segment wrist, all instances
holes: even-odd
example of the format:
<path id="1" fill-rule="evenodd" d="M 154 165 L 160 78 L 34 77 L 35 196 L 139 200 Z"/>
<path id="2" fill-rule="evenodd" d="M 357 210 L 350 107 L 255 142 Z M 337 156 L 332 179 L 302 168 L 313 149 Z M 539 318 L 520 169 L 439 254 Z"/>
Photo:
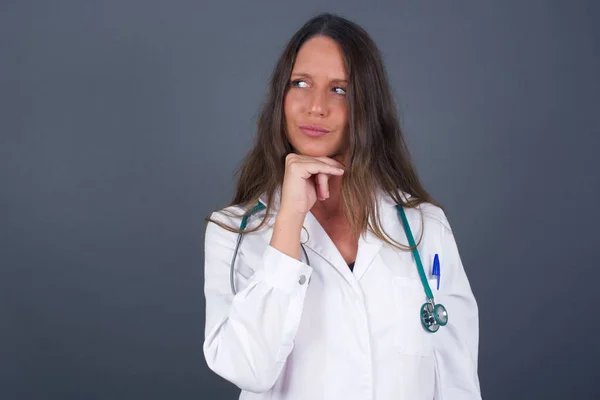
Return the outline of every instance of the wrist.
<path id="1" fill-rule="evenodd" d="M 304 223 L 307 213 L 302 213 L 294 211 L 289 211 L 284 209 L 280 209 L 276 215 L 275 224 L 284 224 L 288 227 L 293 228 L 297 227 L 299 231 Z"/>
<path id="2" fill-rule="evenodd" d="M 271 238 L 270 245 L 285 254 L 293 258 L 300 260 L 300 242 L 301 232 L 304 220 L 304 216 L 302 214 L 294 213 L 279 212 L 276 217 L 273 229 L 273 234 Z"/>

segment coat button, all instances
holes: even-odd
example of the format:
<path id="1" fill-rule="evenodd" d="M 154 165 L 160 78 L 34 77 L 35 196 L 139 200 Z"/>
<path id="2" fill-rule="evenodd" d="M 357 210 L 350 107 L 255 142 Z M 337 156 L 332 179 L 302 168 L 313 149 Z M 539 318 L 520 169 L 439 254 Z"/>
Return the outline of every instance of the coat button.
<path id="1" fill-rule="evenodd" d="M 299 279 L 299 284 L 303 285 L 306 281 L 306 279 L 305 275 L 301 275 Z"/>

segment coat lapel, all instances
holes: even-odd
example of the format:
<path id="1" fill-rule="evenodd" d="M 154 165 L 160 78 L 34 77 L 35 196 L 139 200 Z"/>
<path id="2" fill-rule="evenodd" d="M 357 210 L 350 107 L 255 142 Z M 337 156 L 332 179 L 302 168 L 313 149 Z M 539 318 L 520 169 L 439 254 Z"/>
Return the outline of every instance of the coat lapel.
<path id="1" fill-rule="evenodd" d="M 382 246 L 382 241 L 369 231 L 367 231 L 364 235 L 360 235 L 358 243 L 358 249 L 355 266 L 354 267 L 354 274 L 357 280 L 360 280 L 371 264 Z"/>
<path id="2" fill-rule="evenodd" d="M 358 246 L 358 250 L 356 262 L 354 269 L 354 274 L 359 281 L 369 268 L 383 245 L 383 241 L 368 229 L 365 234 L 360 236 Z M 378 214 L 380 217 L 380 222 L 383 229 L 388 235 L 393 234 L 397 225 L 398 219 L 393 199 L 379 190 L 377 199 L 378 205 Z"/>

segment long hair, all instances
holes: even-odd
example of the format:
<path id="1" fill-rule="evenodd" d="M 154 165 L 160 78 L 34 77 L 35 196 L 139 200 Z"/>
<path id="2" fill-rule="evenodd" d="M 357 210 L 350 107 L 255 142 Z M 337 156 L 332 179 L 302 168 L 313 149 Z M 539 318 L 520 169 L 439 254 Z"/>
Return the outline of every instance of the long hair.
<path id="1" fill-rule="evenodd" d="M 294 150 L 287 138 L 284 111 L 284 98 L 290 85 L 290 78 L 296 55 L 303 44 L 311 38 L 319 35 L 331 38 L 340 46 L 348 74 L 347 103 L 348 107 L 349 163 L 342 178 L 342 211 L 355 235 L 363 233 L 368 229 L 380 239 L 395 247 L 406 250 L 407 248 L 386 235 L 380 223 L 377 196 L 378 191 L 388 194 L 397 204 L 407 207 L 416 207 L 420 204 L 426 202 L 439 206 L 431 197 L 419 181 L 400 127 L 397 108 L 392 95 L 380 52 L 366 31 L 353 22 L 334 14 L 322 13 L 307 21 L 291 38 L 276 63 L 270 79 L 267 96 L 259 116 L 255 142 L 236 174 L 238 178 L 234 196 L 229 206 L 241 206 L 246 213 L 256 204 L 261 195 L 266 193 L 268 198 L 266 213 L 259 225 L 243 231 L 249 233 L 260 229 L 265 225 L 273 205 L 273 195 L 283 181 L 285 169 L 285 156 Z M 241 233 L 238 228 L 229 226 L 209 218 L 206 219 L 232 232 Z M 399 190 L 411 195 L 408 201 L 401 197 Z"/>

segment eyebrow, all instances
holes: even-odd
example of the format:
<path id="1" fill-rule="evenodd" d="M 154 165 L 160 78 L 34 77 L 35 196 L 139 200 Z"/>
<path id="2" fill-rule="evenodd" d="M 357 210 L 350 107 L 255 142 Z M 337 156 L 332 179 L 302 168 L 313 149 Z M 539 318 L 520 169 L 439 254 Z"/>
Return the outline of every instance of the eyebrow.
<path id="1" fill-rule="evenodd" d="M 313 77 L 309 74 L 307 73 L 297 72 L 290 75 L 294 76 L 311 78 Z M 336 78 L 329 81 L 334 82 L 343 82 L 347 83 L 347 80 L 345 79 L 340 79 Z"/>

